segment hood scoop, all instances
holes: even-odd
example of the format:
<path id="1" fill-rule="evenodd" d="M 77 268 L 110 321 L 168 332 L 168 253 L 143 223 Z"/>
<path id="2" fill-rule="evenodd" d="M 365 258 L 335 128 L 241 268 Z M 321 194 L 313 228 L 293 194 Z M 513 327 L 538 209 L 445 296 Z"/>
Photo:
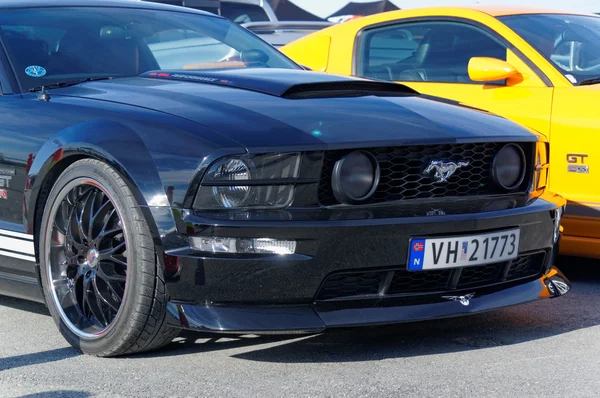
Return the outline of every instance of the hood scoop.
<path id="1" fill-rule="evenodd" d="M 271 69 L 248 69 L 209 71 L 153 71 L 144 73 L 140 77 L 174 81 L 182 81 L 216 85 L 258 92 L 265 94 L 288 99 L 336 98 L 345 97 L 376 96 L 402 96 L 419 95 L 416 91 L 404 85 L 388 82 L 354 78 L 297 70 Z"/>
<path id="2" fill-rule="evenodd" d="M 327 82 L 299 84 L 292 86 L 281 95 L 282 98 L 293 99 L 324 98 L 353 97 L 365 96 L 369 95 L 376 96 L 396 96 L 417 95 L 418 92 L 406 86 L 400 84 L 365 80 L 355 80 Z"/>

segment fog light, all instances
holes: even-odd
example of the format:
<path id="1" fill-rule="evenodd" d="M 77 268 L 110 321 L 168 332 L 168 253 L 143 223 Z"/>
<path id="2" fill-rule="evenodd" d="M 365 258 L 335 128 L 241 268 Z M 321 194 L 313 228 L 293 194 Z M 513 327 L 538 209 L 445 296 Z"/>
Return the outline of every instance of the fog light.
<path id="1" fill-rule="evenodd" d="M 203 252 L 216 253 L 245 254 L 277 254 L 281 255 L 294 254 L 296 247 L 296 241 L 290 240 L 282 240 L 267 238 L 239 238 L 217 237 L 190 237 L 190 243 L 193 248 Z"/>

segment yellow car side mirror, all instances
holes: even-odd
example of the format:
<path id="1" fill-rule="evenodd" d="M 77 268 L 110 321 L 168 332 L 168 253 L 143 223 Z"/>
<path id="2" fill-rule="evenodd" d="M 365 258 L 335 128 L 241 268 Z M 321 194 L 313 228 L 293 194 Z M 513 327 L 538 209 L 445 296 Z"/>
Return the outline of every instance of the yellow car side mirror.
<path id="1" fill-rule="evenodd" d="M 486 57 L 474 57 L 469 60 L 468 70 L 469 76 L 471 80 L 479 82 L 488 82 L 508 79 L 520 73 L 512 65 L 505 61 L 499 59 Z"/>

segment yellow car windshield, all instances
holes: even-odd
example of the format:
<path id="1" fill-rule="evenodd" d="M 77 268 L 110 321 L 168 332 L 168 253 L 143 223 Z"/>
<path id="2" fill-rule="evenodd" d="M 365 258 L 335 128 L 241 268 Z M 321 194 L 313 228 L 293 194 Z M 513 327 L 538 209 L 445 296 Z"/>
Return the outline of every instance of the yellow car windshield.
<path id="1" fill-rule="evenodd" d="M 539 52 L 548 59 L 574 84 L 600 83 L 600 17 L 580 15 L 544 14 L 537 14 L 533 15 L 516 15 L 500 17 L 500 20 L 526 40 Z"/>

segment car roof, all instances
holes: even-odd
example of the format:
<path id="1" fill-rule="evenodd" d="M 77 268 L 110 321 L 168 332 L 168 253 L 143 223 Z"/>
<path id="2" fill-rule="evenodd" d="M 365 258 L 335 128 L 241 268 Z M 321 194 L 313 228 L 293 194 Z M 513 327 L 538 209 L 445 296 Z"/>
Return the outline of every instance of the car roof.
<path id="1" fill-rule="evenodd" d="M 165 10 L 176 10 L 181 12 L 196 13 L 221 18 L 214 14 L 194 9 L 174 6 L 170 5 L 137 0 L 0 0 L 0 9 L 19 9 L 28 8 L 51 7 L 118 7 L 146 9 Z"/>
<path id="2" fill-rule="evenodd" d="M 581 13 L 563 10 L 521 7 L 496 7 L 472 5 L 474 6 L 434 7 L 423 7 L 409 8 L 370 15 L 356 19 L 324 29 L 324 32 L 331 32 L 335 31 L 348 32 L 355 30 L 360 30 L 367 26 L 388 21 L 399 20 L 410 18 L 433 17 L 440 17 L 449 16 L 454 17 L 477 18 L 483 16 L 494 18 L 517 15 L 551 14 L 576 15 L 599 17 L 598 15 L 589 13 Z"/>
<path id="3" fill-rule="evenodd" d="M 460 7 L 483 12 L 492 16 L 496 17 L 513 15 L 550 14 L 560 14 L 583 15 L 592 15 L 594 14 L 589 14 L 557 9 L 547 8 L 523 7 L 513 7 L 491 6 L 470 6 L 466 7 Z"/>
<path id="4" fill-rule="evenodd" d="M 228 3 L 245 4 L 254 5 L 262 7 L 264 4 L 265 0 L 213 0 L 216 6 L 219 2 L 224 3 Z M 167 2 L 170 0 L 138 0 L 141 1 L 155 1 L 159 3 L 163 1 Z M 210 0 L 206 0 L 206 2 L 210 3 L 212 1 Z M 179 0 L 179 2 L 183 2 L 187 0 Z"/>
<path id="5" fill-rule="evenodd" d="M 250 4 L 260 6 L 264 5 L 262 0 L 221 0 L 221 2 L 228 3 L 237 3 Z"/>
<path id="6" fill-rule="evenodd" d="M 408 8 L 400 10 L 387 12 L 382 14 L 376 14 L 368 17 L 377 17 L 377 15 L 388 15 L 393 17 L 395 15 L 402 16 L 407 14 L 422 13 L 428 15 L 432 15 L 436 14 L 443 15 L 447 13 L 458 14 L 462 12 L 473 11 L 483 13 L 495 17 L 508 16 L 512 15 L 555 14 L 586 15 L 597 15 L 589 13 L 582 13 L 558 9 L 547 8 L 519 7 L 486 6 L 484 5 L 468 5 L 466 6 L 438 7 L 426 7 Z"/>

